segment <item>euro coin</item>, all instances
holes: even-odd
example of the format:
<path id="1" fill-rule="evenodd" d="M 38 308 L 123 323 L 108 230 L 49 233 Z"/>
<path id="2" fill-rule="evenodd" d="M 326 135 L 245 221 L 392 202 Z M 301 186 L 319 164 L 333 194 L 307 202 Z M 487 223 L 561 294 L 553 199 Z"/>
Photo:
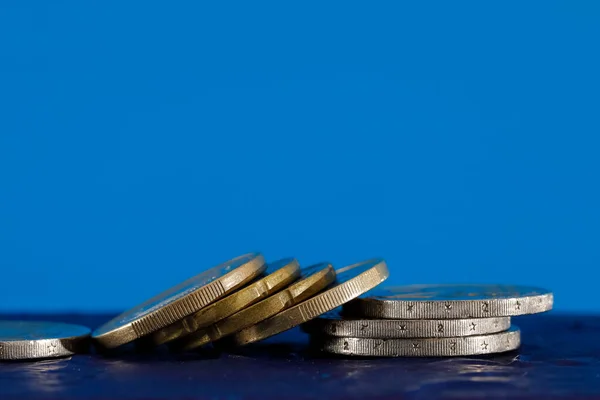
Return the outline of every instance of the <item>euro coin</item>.
<path id="1" fill-rule="evenodd" d="M 360 298 L 346 305 L 343 310 L 343 315 L 348 317 L 383 319 L 454 319 L 500 317 L 539 313 L 552 309 L 553 303 L 553 294 L 545 289 L 523 286 L 495 285 L 411 285 L 386 288 L 375 291 L 364 298 Z"/>
<path id="2" fill-rule="evenodd" d="M 480 355 L 505 352 L 517 349 L 520 345 L 520 332 L 518 328 L 513 326 L 507 331 L 493 334 L 446 338 L 394 339 L 358 338 L 334 337 L 320 336 L 314 339 L 313 345 L 325 352 L 350 356 L 387 357 L 435 357 Z"/>
<path id="3" fill-rule="evenodd" d="M 266 265 L 263 256 L 257 253 L 248 253 L 216 266 L 177 285 L 116 317 L 95 330 L 92 336 L 100 346 L 110 349 L 133 341 L 167 326 L 199 310 L 250 282 L 266 270 Z"/>
<path id="4" fill-rule="evenodd" d="M 335 272 L 330 263 L 319 263 L 302 270 L 302 279 L 279 292 L 241 311 L 210 326 L 200 329 L 195 332 L 172 343 L 175 350 L 190 350 L 215 341 L 258 323 L 319 293 L 335 281 Z"/>
<path id="5" fill-rule="evenodd" d="M 270 295 L 279 291 L 295 281 L 300 275 L 300 266 L 295 258 L 287 258 L 268 264 L 265 276 L 249 284 L 243 288 L 231 294 L 168 326 L 159 330 L 148 336 L 154 345 L 160 345 L 185 336 L 198 330 L 213 324 L 245 308 Z"/>
<path id="6" fill-rule="evenodd" d="M 387 279 L 389 273 L 385 261 L 381 259 L 372 259 L 342 268 L 336 272 L 336 284 L 332 287 L 297 305 L 283 311 L 266 320 L 245 329 L 232 336 L 233 342 L 238 345 L 243 345 L 262 340 L 292 328 L 315 318 L 338 307 L 372 289 Z"/>
<path id="7" fill-rule="evenodd" d="M 83 326 L 62 323 L 50 322 L 20 321 L 0 321 L 0 360 L 21 360 L 63 357 L 88 351 L 90 329 Z"/>
<path id="8" fill-rule="evenodd" d="M 332 311 L 303 325 L 302 329 L 308 333 L 316 335 L 324 335 L 342 337 L 371 338 L 419 338 L 452 337 L 479 335 L 501 332 L 509 329 L 511 322 L 510 317 L 484 318 L 454 319 L 422 320 L 363 319 L 345 319 L 336 311 Z"/>

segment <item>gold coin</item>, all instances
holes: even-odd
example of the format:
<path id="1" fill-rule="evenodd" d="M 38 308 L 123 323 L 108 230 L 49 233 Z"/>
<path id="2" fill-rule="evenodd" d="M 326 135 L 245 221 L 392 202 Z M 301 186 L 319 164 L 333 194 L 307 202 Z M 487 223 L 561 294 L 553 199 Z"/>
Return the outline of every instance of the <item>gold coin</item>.
<path id="1" fill-rule="evenodd" d="M 381 259 L 372 259 L 345 267 L 337 271 L 336 284 L 331 288 L 299 304 L 255 325 L 241 331 L 232 336 L 233 342 L 238 345 L 243 345 L 262 340 L 292 328 L 315 318 L 338 307 L 372 289 L 387 279 L 389 273 L 385 261 Z"/>
<path id="2" fill-rule="evenodd" d="M 114 318 L 98 328 L 93 332 L 92 337 L 102 346 L 106 348 L 114 348 L 140 338 L 177 321 L 199 310 L 207 305 L 239 288 L 263 273 L 266 268 L 263 256 L 258 253 L 249 253 L 233 259 L 210 269 L 183 282 Z"/>
<path id="3" fill-rule="evenodd" d="M 296 280 L 300 275 L 300 267 L 298 261 L 293 258 L 287 258 L 268 264 L 265 276 L 232 294 L 170 325 L 155 332 L 147 337 L 155 345 L 160 345 L 188 335 L 202 328 L 206 327 L 226 318 L 268 296 L 281 290 Z"/>
<path id="4" fill-rule="evenodd" d="M 199 330 L 173 343 L 175 349 L 182 350 L 189 350 L 217 340 L 258 323 L 318 293 L 335 281 L 335 272 L 330 263 L 320 263 L 315 265 L 302 269 L 302 279 L 283 290 L 211 326 Z"/>

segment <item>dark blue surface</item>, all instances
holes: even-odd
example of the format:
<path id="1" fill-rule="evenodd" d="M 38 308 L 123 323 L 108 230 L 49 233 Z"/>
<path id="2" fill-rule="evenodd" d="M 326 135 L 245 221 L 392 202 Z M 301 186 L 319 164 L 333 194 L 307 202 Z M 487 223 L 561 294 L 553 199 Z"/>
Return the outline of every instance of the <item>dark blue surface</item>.
<path id="1" fill-rule="evenodd" d="M 369 3 L 347 2 L 257 3 L 18 1 L 0 1 L 0 269 L 4 283 L 0 292 L 1 310 L 117 310 L 126 308 L 210 266 L 244 252 L 260 250 L 270 259 L 294 255 L 305 265 L 327 259 L 339 266 L 374 256 L 385 256 L 391 268 L 390 283 L 498 282 L 545 286 L 556 291 L 557 310 L 598 310 L 597 269 L 600 264 L 599 114 L 600 106 L 599 3 L 566 1 Z"/>
<path id="2" fill-rule="evenodd" d="M 292 330 L 255 345 L 231 351 L 206 351 L 202 353 L 170 354 L 164 349 L 151 353 L 137 353 L 131 350 L 106 357 L 93 354 L 75 356 L 70 359 L 35 362 L 0 363 L 0 396 L 1 400 L 18 399 L 72 399 L 79 398 L 102 399 L 311 399 L 494 399 L 499 398 L 522 399 L 600 399 L 600 320 L 597 316 L 551 314 L 512 319 L 522 330 L 523 345 L 518 351 L 494 356 L 449 358 L 399 359 L 335 358 L 311 352 L 307 346 L 307 337 L 298 330 Z M 42 318 L 85 324 L 95 327 L 111 317 L 104 315 L 51 315 Z M 0 315 L 0 318 L 41 318 L 37 316 Z"/>

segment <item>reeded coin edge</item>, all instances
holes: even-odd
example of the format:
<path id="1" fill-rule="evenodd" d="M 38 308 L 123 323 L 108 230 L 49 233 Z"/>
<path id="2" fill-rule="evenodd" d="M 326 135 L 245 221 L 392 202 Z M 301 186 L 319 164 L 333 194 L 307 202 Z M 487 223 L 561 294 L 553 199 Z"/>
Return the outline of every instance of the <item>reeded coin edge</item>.
<path id="1" fill-rule="evenodd" d="M 294 283 L 287 288 L 233 315 L 218 322 L 214 325 L 199 330 L 173 343 L 173 349 L 180 351 L 187 351 L 221 339 L 258 323 L 305 300 L 307 295 L 311 296 L 324 290 L 327 286 L 335 281 L 336 274 L 332 264 L 322 263 L 326 267 Z"/>
<path id="2" fill-rule="evenodd" d="M 498 317 L 496 318 L 476 318 L 453 320 L 455 319 L 421 320 L 349 319 L 317 318 L 304 324 L 302 328 L 305 332 L 315 335 L 325 335 L 339 337 L 372 338 L 390 339 L 395 338 L 426 338 L 449 337 L 460 337 L 496 333 L 509 330 L 511 322 L 510 317 Z"/>
<path id="3" fill-rule="evenodd" d="M 233 342 L 238 345 L 243 345 L 259 341 L 292 328 L 340 306 L 377 286 L 390 275 L 384 260 L 380 260 L 375 265 L 357 276 L 335 286 L 299 304 L 281 312 L 270 318 L 237 333 L 232 336 Z M 356 266 L 370 262 L 375 260 L 369 260 L 356 264 Z"/>
<path id="4" fill-rule="evenodd" d="M 80 336 L 60 338 L 28 340 L 22 340 L 0 341 L 0 360 L 21 360 L 50 358 L 65 357 L 80 353 L 84 353 L 88 351 L 90 342 L 90 334 Z"/>
<path id="5" fill-rule="evenodd" d="M 181 339 L 200 329 L 205 328 L 222 320 L 252 305 L 270 295 L 276 293 L 295 281 L 300 273 L 300 266 L 297 260 L 292 257 L 288 263 L 267 275 L 220 299 L 194 313 L 152 333 L 149 338 L 154 345 L 160 345 L 175 340 Z"/>
<path id="6" fill-rule="evenodd" d="M 265 259 L 260 253 L 256 257 L 230 271 L 226 274 L 188 294 L 158 309 L 135 320 L 100 335 L 92 334 L 92 338 L 102 347 L 109 349 L 117 347 L 142 337 L 169 325 L 186 316 L 196 311 L 242 286 L 263 272 L 266 268 Z"/>
<path id="7" fill-rule="evenodd" d="M 539 313 L 551 310 L 553 305 L 553 293 L 549 293 L 536 296 L 517 297 L 509 299 L 459 300 L 388 300 L 369 298 L 359 298 L 345 305 L 343 309 L 343 316 L 360 317 L 382 319 L 453 319 L 499 317 L 505 317 Z"/>
<path id="8" fill-rule="evenodd" d="M 312 345 L 317 347 L 321 350 L 328 353 L 352 356 L 379 357 L 437 357 L 468 356 L 498 353 L 516 350 L 521 345 L 520 330 L 514 325 L 510 330 L 493 334 L 451 338 L 389 339 L 353 338 L 322 336 L 314 338 Z"/>

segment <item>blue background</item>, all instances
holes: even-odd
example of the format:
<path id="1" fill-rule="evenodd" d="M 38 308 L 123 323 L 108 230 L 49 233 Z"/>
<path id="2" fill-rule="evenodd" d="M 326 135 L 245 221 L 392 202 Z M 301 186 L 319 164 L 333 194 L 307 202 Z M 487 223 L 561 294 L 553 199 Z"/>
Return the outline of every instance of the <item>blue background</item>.
<path id="1" fill-rule="evenodd" d="M 597 2 L 420 2 L 416 4 L 359 2 L 221 2 L 217 4 L 86 1 L 1 1 L 0 14 L 0 310 L 114 310 L 128 307 L 210 266 L 247 251 L 260 250 L 270 259 L 293 255 L 306 265 L 327 259 L 339 266 L 377 255 L 386 257 L 391 270 L 390 283 L 496 282 L 540 285 L 555 290 L 557 309 L 565 311 L 600 310 L 597 269 L 600 265 L 599 113 L 600 107 L 600 8 Z"/>

